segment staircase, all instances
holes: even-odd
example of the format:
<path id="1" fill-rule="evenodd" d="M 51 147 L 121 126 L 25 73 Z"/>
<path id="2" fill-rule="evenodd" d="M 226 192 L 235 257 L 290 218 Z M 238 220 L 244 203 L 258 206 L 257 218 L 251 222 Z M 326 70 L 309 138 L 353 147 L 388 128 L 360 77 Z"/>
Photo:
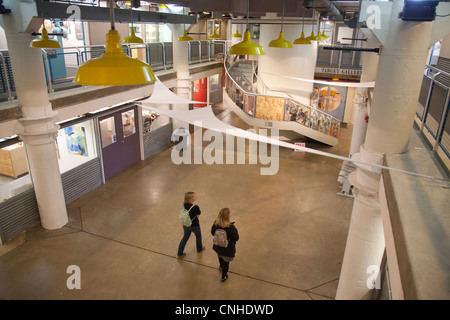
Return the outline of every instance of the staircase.
<path id="1" fill-rule="evenodd" d="M 229 70 L 230 75 L 241 88 L 246 92 L 252 93 L 256 93 L 252 84 L 252 66 L 251 61 L 244 60 L 236 62 Z"/>

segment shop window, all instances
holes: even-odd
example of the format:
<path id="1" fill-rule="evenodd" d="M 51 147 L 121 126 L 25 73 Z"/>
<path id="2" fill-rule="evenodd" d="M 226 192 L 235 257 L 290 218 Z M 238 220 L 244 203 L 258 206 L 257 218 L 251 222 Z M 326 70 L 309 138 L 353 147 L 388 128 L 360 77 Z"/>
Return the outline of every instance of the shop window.
<path id="1" fill-rule="evenodd" d="M 166 116 L 160 115 L 159 113 L 152 111 L 143 109 L 142 113 L 143 129 L 143 133 L 145 134 L 155 130 L 166 125 L 170 122 L 170 118 Z M 166 109 L 170 109 L 169 108 L 166 104 L 166 106 L 158 106 L 158 108 Z"/>
<path id="2" fill-rule="evenodd" d="M 23 142 L 17 142 L 17 143 L 6 146 L 0 149 L 0 202 L 2 202 L 31 188 L 32 188 L 32 184 L 30 176 L 28 173 L 28 166 L 25 148 Z M 0 140 L 0 142 L 9 141 L 12 139 L 16 139 L 16 137 L 8 137 Z"/>
<path id="3" fill-rule="evenodd" d="M 63 127 L 62 129 L 58 130 L 56 142 L 56 147 L 60 171 L 62 173 L 72 169 L 97 157 L 97 148 L 95 140 L 95 137 L 92 120 L 86 121 Z"/>

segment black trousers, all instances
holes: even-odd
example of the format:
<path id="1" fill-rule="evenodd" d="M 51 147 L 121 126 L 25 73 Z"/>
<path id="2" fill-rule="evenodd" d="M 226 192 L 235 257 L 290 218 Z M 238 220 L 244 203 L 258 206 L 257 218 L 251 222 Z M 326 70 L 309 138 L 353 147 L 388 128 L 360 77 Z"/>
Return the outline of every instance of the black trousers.
<path id="1" fill-rule="evenodd" d="M 224 260 L 219 256 L 219 261 L 222 272 L 222 278 L 223 278 L 227 275 L 229 268 L 229 262 L 227 262 Z"/>

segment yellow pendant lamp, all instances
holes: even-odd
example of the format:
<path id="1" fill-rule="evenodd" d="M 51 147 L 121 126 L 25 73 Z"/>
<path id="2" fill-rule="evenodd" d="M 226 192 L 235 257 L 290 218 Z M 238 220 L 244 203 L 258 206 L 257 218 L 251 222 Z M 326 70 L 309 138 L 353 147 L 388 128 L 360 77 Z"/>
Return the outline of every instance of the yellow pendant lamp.
<path id="1" fill-rule="evenodd" d="M 242 36 L 238 31 L 237 29 L 236 32 L 231 36 L 233 37 L 237 37 L 242 38 Z"/>
<path id="2" fill-rule="evenodd" d="M 144 43 L 143 39 L 135 35 L 135 32 L 133 27 L 130 27 L 130 36 L 124 38 L 123 42 L 126 43 Z"/>
<path id="3" fill-rule="evenodd" d="M 295 42 L 292 43 L 297 44 L 311 44 L 311 41 L 309 39 L 305 38 L 304 32 L 302 32 L 301 35 L 301 37 L 293 41 Z"/>
<path id="4" fill-rule="evenodd" d="M 238 43 L 234 45 L 230 48 L 230 54 L 243 55 L 265 55 L 264 51 L 262 47 L 262 46 L 256 44 L 251 41 L 251 38 L 249 30 L 244 31 L 244 37 L 243 41 Z"/>
<path id="5" fill-rule="evenodd" d="M 180 41 L 189 41 L 193 40 L 193 37 L 187 35 L 187 31 L 185 29 L 184 31 L 183 36 L 176 38 Z"/>
<path id="6" fill-rule="evenodd" d="M 52 39 L 49 39 L 47 30 L 46 29 L 44 24 L 43 27 L 42 32 L 42 36 L 41 38 L 32 40 L 30 44 L 30 47 L 41 48 L 61 48 L 61 47 L 60 43 L 56 40 Z"/>
<path id="7" fill-rule="evenodd" d="M 265 55 L 265 53 L 261 45 L 256 44 L 251 41 L 251 36 L 248 28 L 249 22 L 249 0 L 247 0 L 247 28 L 245 32 L 244 33 L 243 41 L 240 42 L 234 45 L 230 48 L 230 54 L 243 55 Z"/>
<path id="8" fill-rule="evenodd" d="M 144 43 L 143 39 L 140 39 L 142 38 L 136 36 L 135 33 L 133 25 L 133 18 L 132 13 L 133 11 L 134 10 L 130 9 L 131 17 L 131 23 L 130 32 L 130 36 L 124 38 L 123 42 L 126 43 L 136 43 L 140 44 Z"/>
<path id="9" fill-rule="evenodd" d="M 318 37 L 316 36 L 314 36 L 314 31 L 312 31 L 310 36 L 305 39 L 307 39 L 311 41 L 318 41 Z"/>
<path id="10" fill-rule="evenodd" d="M 321 35 L 322 39 L 322 40 L 327 39 L 329 38 L 327 37 L 329 36 L 325 35 L 324 30 Z"/>
<path id="11" fill-rule="evenodd" d="M 297 44 L 311 44 L 311 42 L 310 40 L 305 38 L 304 31 L 304 11 L 303 13 L 303 17 L 302 30 L 301 37 L 293 41 L 295 42 L 292 43 Z"/>
<path id="12" fill-rule="evenodd" d="M 308 40 L 313 41 L 319 41 L 318 37 L 316 36 L 314 36 L 314 27 L 315 23 L 313 23 L 311 35 L 308 37 L 307 38 Z M 313 11 L 313 17 L 314 15 L 314 9 Z"/>
<path id="13" fill-rule="evenodd" d="M 212 39 L 219 39 L 222 37 L 216 33 L 215 25 L 214 27 L 213 25 L 214 32 L 213 30 L 213 34 L 212 34 L 207 38 Z"/>
<path id="14" fill-rule="evenodd" d="M 153 83 L 156 79 L 149 65 L 137 59 L 131 58 L 124 54 L 120 42 L 120 35 L 114 27 L 114 13 L 112 0 L 110 0 L 111 22 L 111 28 L 106 36 L 106 53 L 99 58 L 89 60 L 79 67 L 75 79 L 76 83 L 82 85 L 108 86 L 112 85 L 114 86 L 133 85 Z"/>
<path id="15" fill-rule="evenodd" d="M 269 43 L 269 47 L 286 48 L 292 48 L 292 43 L 284 39 L 284 35 L 282 31 L 281 33 L 280 31 L 279 38 L 275 40 L 273 40 Z"/>
<path id="16" fill-rule="evenodd" d="M 273 40 L 269 43 L 269 47 L 286 48 L 292 48 L 292 43 L 284 39 L 283 27 L 284 21 L 284 11 L 285 5 L 283 0 L 282 18 L 282 22 L 280 34 L 279 33 L 279 38 L 275 40 Z"/>
<path id="17" fill-rule="evenodd" d="M 186 27 L 184 23 L 184 29 L 183 36 L 177 37 L 178 41 L 189 41 L 193 40 L 193 37 L 187 35 Z M 184 7 L 183 8 L 183 14 L 185 14 Z"/>

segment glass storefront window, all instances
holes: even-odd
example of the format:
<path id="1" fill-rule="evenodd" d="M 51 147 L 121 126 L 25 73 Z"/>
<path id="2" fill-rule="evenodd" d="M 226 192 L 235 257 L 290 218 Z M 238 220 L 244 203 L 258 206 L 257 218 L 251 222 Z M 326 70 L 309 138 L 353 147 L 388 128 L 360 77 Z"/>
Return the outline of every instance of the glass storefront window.
<path id="1" fill-rule="evenodd" d="M 19 194 L 31 188 L 32 188 L 31 176 L 28 173 L 28 166 L 24 143 L 23 142 L 19 142 L 0 149 L 0 203 Z M 8 137 L 1 141 L 9 140 Z"/>
<path id="2" fill-rule="evenodd" d="M 97 149 L 92 119 L 84 122 L 77 123 L 73 125 L 64 127 L 58 131 L 56 142 L 56 146 L 60 172 L 63 173 L 76 167 L 97 157 Z"/>
<path id="3" fill-rule="evenodd" d="M 170 122 L 170 118 L 166 116 L 161 115 L 153 111 L 151 111 L 143 109 L 142 111 L 143 131 L 144 134 L 148 133 L 168 124 Z M 169 108 L 168 104 L 164 106 L 158 106 L 159 108 L 164 109 L 169 109 Z"/>

